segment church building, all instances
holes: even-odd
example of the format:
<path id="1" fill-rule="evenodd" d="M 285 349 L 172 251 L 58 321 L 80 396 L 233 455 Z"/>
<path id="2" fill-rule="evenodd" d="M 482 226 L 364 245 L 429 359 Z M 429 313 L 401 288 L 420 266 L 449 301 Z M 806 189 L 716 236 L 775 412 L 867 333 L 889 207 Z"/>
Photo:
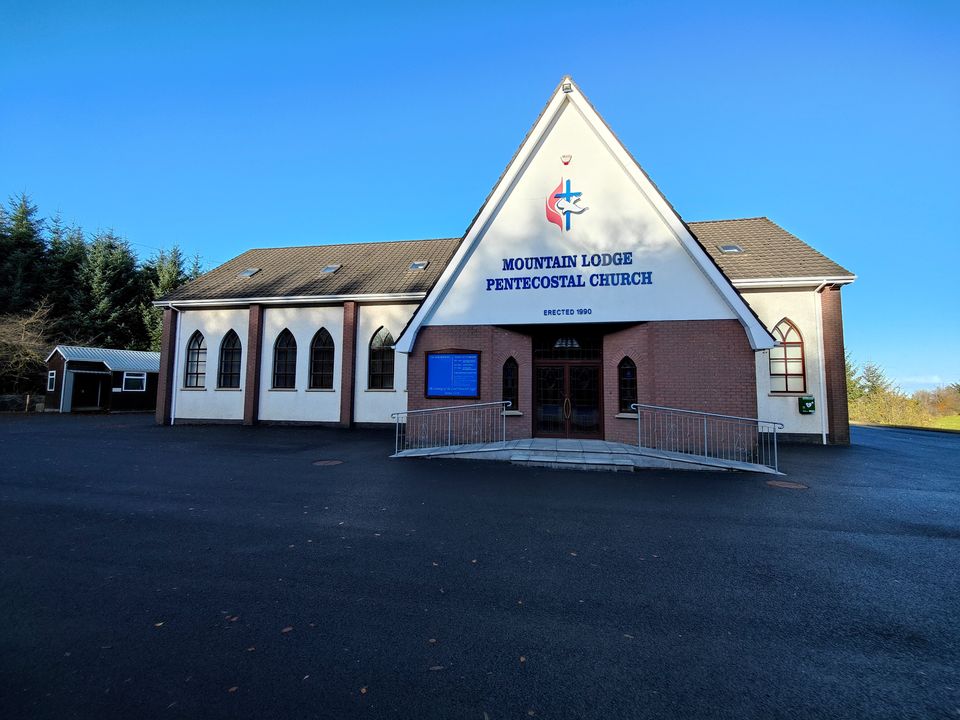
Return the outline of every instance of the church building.
<path id="1" fill-rule="evenodd" d="M 393 413 L 439 407 L 510 401 L 502 414 L 507 438 L 560 437 L 636 441 L 638 404 L 778 421 L 788 439 L 837 444 L 849 443 L 840 289 L 856 276 L 765 217 L 685 223 L 570 78 L 563 79 L 462 238 L 251 249 L 156 302 L 164 311 L 157 423 L 309 423 L 359 427 L 392 423 Z"/>

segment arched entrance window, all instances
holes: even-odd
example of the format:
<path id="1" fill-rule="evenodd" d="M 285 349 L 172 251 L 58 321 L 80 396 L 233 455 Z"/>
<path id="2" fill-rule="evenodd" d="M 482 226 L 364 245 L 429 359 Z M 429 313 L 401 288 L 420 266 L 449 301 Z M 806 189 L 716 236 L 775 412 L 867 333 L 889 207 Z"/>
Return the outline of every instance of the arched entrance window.
<path id="1" fill-rule="evenodd" d="M 509 401 L 511 404 L 508 409 L 514 411 L 519 410 L 519 367 L 517 362 L 512 356 L 505 361 L 502 371 L 502 400 Z"/>
<path id="2" fill-rule="evenodd" d="M 624 357 L 618 365 L 618 384 L 619 412 L 624 413 L 632 413 L 637 411 L 630 406 L 637 403 L 638 394 L 637 375 L 637 371 L 636 364 L 628 357 Z"/>

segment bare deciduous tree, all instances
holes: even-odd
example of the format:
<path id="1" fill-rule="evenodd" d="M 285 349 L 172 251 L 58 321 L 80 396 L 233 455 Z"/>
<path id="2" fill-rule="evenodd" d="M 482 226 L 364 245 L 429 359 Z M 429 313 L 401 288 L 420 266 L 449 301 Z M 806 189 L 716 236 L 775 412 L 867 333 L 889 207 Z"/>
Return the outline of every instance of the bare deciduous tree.
<path id="1" fill-rule="evenodd" d="M 50 307 L 45 301 L 31 312 L 0 316 L 0 381 L 6 391 L 18 392 L 30 390 L 39 385 L 45 359 L 50 343 L 47 336 L 50 324 Z"/>

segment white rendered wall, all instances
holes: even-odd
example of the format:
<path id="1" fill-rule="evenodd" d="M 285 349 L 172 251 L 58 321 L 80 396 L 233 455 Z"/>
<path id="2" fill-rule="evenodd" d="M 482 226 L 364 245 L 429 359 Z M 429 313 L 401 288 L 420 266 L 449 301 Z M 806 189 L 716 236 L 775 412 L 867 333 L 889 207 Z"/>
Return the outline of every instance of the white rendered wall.
<path id="1" fill-rule="evenodd" d="M 175 401 L 175 419 L 243 420 L 243 413 L 245 377 L 243 371 L 247 358 L 248 309 L 217 309 L 184 311 L 180 313 L 179 346 L 176 350 L 176 360 L 174 384 L 176 394 Z M 240 389 L 216 389 L 217 382 L 220 346 L 224 337 L 232 328 L 241 340 L 242 357 Z M 187 346 L 193 334 L 197 329 L 203 334 L 207 349 L 205 389 L 184 388 L 186 352 Z"/>
<path id="2" fill-rule="evenodd" d="M 406 384 L 407 380 L 407 355 L 395 352 L 394 390 L 368 390 L 369 345 L 374 333 L 382 326 L 386 327 L 396 340 L 417 308 L 415 304 L 399 305 L 360 305 L 358 315 L 356 344 L 357 352 L 355 383 L 356 390 L 354 416 L 355 422 L 392 423 L 391 413 L 403 411 L 407 406 Z"/>
<path id="3" fill-rule="evenodd" d="M 479 242 L 432 315 L 427 317 L 425 325 L 470 325 L 710 319 L 732 319 L 738 316 L 688 253 L 667 222 L 576 107 L 568 103 L 480 236 Z M 589 209 L 572 216 L 569 232 L 548 221 L 544 205 L 561 180 L 571 180 L 571 191 L 581 192 L 580 205 Z M 585 287 L 500 289 L 490 284 L 532 276 L 579 276 Z M 577 265 L 571 269 L 510 270 L 504 259 L 575 255 Z M 625 286 L 591 286 L 590 281 L 596 274 L 650 272 L 650 282 Z M 600 267 L 583 267 L 583 254 L 631 253 L 630 263 Z M 573 156 L 567 166 L 560 160 L 563 155 Z"/>
<path id="4" fill-rule="evenodd" d="M 818 318 L 820 312 L 819 299 L 813 288 L 785 290 L 756 290 L 742 291 L 743 297 L 754 310 L 768 329 L 772 330 L 779 321 L 786 317 L 799 329 L 804 343 L 804 349 L 806 393 L 770 393 L 769 351 L 757 351 L 756 359 L 758 418 L 784 422 L 784 432 L 790 433 L 821 434 L 826 426 L 826 399 L 821 380 L 821 343 Z M 804 395 L 814 396 L 816 404 L 815 414 L 810 415 L 800 415 L 797 398 Z"/>
<path id="5" fill-rule="evenodd" d="M 343 352 L 343 307 L 338 305 L 318 307 L 265 308 L 263 320 L 262 353 L 259 410 L 259 419 L 267 421 L 337 422 L 340 418 L 340 393 Z M 326 328 L 335 343 L 333 390 L 308 390 L 309 380 L 310 345 L 320 327 Z M 273 351 L 277 337 L 286 328 L 293 334 L 297 344 L 296 389 L 273 389 Z"/>

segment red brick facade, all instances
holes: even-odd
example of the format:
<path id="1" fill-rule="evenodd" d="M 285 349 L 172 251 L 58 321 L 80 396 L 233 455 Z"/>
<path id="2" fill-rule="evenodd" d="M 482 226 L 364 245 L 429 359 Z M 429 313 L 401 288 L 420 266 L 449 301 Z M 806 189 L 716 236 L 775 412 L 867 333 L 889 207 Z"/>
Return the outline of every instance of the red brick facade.
<path id="1" fill-rule="evenodd" d="M 736 320 L 707 320 L 703 321 L 674 321 L 639 324 L 604 336 L 602 366 L 604 434 L 609 441 L 636 442 L 636 419 L 618 418 L 618 365 L 625 355 L 636 363 L 638 371 L 638 400 L 643 403 L 756 418 L 757 408 L 754 354 L 742 326 Z M 501 397 L 503 364 L 511 355 L 518 362 L 520 371 L 519 411 L 524 415 L 507 418 L 507 438 L 525 438 L 533 436 L 532 379 L 533 375 L 532 338 L 524 334 L 492 326 L 434 326 L 421 329 L 408 363 L 408 410 L 452 405 L 458 401 L 424 398 L 426 352 L 458 349 L 480 352 L 480 398 L 462 403 L 499 401 Z"/>
<path id="2" fill-rule="evenodd" d="M 703 320 L 654 322 L 642 324 L 605 336 L 603 348 L 605 437 L 612 441 L 636 443 L 636 419 L 618 418 L 618 366 L 623 357 L 629 357 L 637 365 L 638 403 L 756 418 L 757 407 L 754 353 L 744 330 L 737 320 Z"/>
<path id="3" fill-rule="evenodd" d="M 849 445 L 850 441 L 845 364 L 845 358 L 840 285 L 824 289 L 821 294 L 821 304 L 824 360 L 824 368 L 826 383 L 826 399 L 828 411 L 828 440 L 829 444 Z"/>
<path id="4" fill-rule="evenodd" d="M 448 406 L 455 404 L 494 402 L 502 399 L 502 371 L 505 361 L 512 356 L 519 364 L 519 408 L 510 408 L 523 414 L 506 417 L 507 439 L 528 438 L 532 436 L 532 337 L 523 334 L 492 326 L 433 326 L 420 328 L 413 351 L 408 358 L 407 403 L 409 410 Z M 425 353 L 452 349 L 479 351 L 480 355 L 480 398 L 467 400 L 429 399 L 424 397 L 426 361 Z"/>

